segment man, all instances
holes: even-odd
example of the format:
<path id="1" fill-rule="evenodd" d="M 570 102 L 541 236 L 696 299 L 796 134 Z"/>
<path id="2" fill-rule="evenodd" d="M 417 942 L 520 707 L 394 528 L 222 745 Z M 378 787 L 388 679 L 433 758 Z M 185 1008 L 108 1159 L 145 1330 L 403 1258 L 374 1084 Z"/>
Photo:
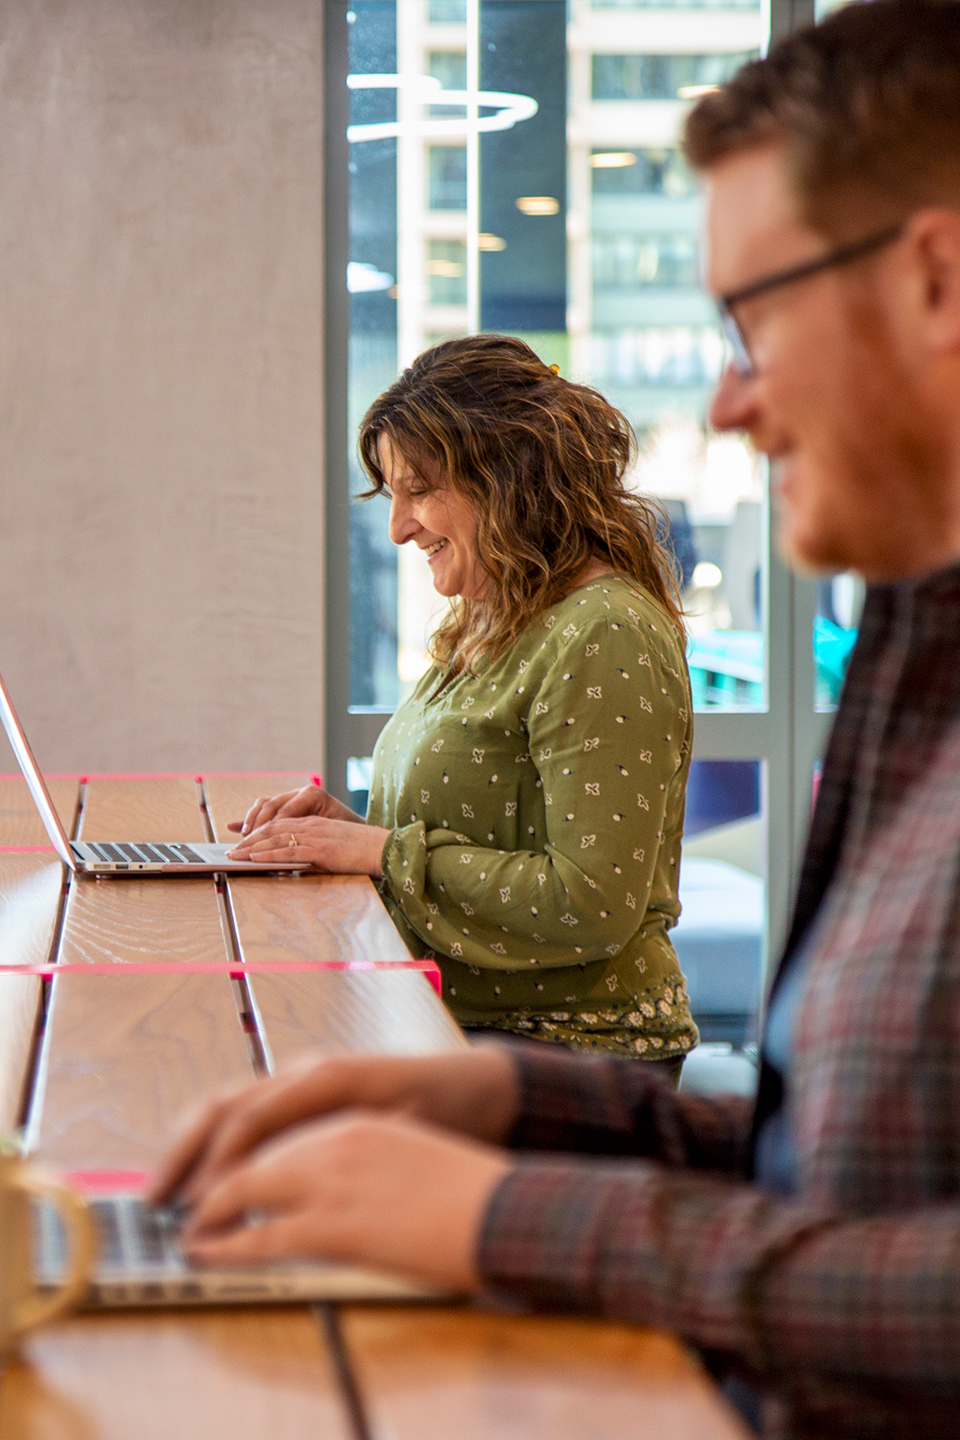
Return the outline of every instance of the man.
<path id="1" fill-rule="evenodd" d="M 443 1284 L 516 1295 L 532 1302 L 663 1325 L 716 1356 L 763 1394 L 769 1435 L 955 1435 L 960 1369 L 960 3 L 877 0 L 840 11 L 820 27 L 785 41 L 692 111 L 686 152 L 706 180 L 708 283 L 719 300 L 734 354 L 712 406 L 715 426 L 745 430 L 774 463 L 784 548 L 804 567 L 860 570 L 871 588 L 829 749 L 787 951 L 772 997 L 758 1104 L 699 1098 L 663 1089 L 644 1066 L 578 1057 L 535 1046 L 415 1060 L 335 1059 L 269 1081 L 211 1107 L 174 1150 L 156 1184 L 158 1196 L 180 1186 L 195 1206 L 186 1243 L 205 1260 L 310 1252 L 389 1265 Z M 268 1212 L 261 1226 L 244 1225 L 245 1211 Z"/>

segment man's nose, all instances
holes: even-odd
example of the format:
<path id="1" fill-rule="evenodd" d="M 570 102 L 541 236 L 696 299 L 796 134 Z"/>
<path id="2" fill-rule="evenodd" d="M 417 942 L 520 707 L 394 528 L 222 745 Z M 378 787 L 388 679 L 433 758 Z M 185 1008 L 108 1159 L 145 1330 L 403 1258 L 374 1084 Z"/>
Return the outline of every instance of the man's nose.
<path id="1" fill-rule="evenodd" d="M 730 363 L 721 377 L 711 404 L 709 418 L 711 426 L 718 431 L 741 430 L 748 429 L 755 418 L 757 412 L 755 384 L 752 378 L 743 375 Z"/>

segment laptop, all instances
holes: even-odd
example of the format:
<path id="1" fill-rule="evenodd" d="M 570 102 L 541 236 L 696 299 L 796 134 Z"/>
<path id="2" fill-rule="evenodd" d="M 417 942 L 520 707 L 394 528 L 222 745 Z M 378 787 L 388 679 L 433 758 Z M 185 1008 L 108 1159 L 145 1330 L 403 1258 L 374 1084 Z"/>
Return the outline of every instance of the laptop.
<path id="1" fill-rule="evenodd" d="M 363 1300 L 435 1300 L 448 1297 L 415 1282 L 352 1265 L 314 1261 L 272 1262 L 253 1267 L 196 1267 L 182 1255 L 176 1242 L 182 1215 L 174 1208 L 150 1209 L 137 1195 L 121 1194 L 86 1198 L 99 1232 L 98 1258 L 83 1304 L 85 1308 L 110 1308 Z M 67 1240 L 60 1214 L 50 1201 L 42 1201 L 34 1206 L 34 1268 L 41 1289 L 61 1284 L 67 1265 Z"/>
<path id="2" fill-rule="evenodd" d="M 73 842 L 68 839 L 3 681 L 0 676 L 0 719 L 51 843 L 62 861 L 78 876 L 165 875 L 302 871 L 308 868 L 301 862 L 241 862 L 227 858 L 227 853 L 237 842 L 228 844 L 124 841 Z"/>

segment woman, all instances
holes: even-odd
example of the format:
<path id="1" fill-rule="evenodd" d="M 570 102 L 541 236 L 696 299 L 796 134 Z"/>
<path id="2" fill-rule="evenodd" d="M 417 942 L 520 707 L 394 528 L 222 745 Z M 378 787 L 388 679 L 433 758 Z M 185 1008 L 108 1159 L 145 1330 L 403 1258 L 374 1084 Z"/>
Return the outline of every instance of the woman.
<path id="1" fill-rule="evenodd" d="M 668 1062 L 675 1071 L 697 1039 L 668 931 L 680 913 L 676 890 L 693 721 L 682 631 L 669 562 L 657 539 L 655 514 L 622 484 L 634 443 L 628 422 L 594 390 L 565 381 L 518 339 L 487 335 L 445 342 L 426 352 L 370 407 L 360 430 L 360 453 L 375 493 L 391 496 L 390 538 L 397 544 L 414 543 L 426 554 L 437 591 L 451 601 L 450 613 L 432 639 L 433 664 L 377 742 L 366 823 L 316 787 L 258 802 L 244 821 L 236 858 L 303 859 L 325 870 L 366 872 L 375 878 L 394 921 L 413 953 L 439 960 L 446 1002 L 466 1029 L 490 1029 Z"/>

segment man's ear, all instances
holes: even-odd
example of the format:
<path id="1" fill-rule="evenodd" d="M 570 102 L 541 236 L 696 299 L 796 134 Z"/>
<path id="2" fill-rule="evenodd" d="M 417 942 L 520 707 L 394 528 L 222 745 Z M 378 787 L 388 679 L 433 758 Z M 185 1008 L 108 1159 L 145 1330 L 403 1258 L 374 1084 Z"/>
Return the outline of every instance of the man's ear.
<path id="1" fill-rule="evenodd" d="M 932 353 L 944 355 L 954 353 L 960 358 L 960 210 L 928 208 L 918 212 L 912 219 L 908 233 L 913 242 L 920 283 L 921 322 L 925 344 Z"/>

